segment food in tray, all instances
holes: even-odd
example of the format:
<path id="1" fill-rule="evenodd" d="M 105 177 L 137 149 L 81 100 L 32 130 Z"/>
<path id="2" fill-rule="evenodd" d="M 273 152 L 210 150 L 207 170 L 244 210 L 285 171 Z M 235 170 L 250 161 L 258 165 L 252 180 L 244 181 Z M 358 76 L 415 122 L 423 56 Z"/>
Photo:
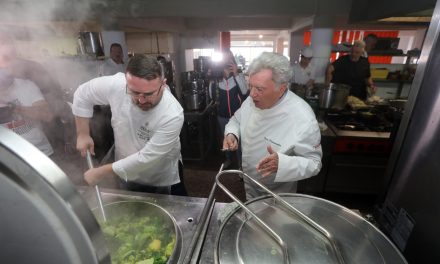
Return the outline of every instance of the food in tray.
<path id="1" fill-rule="evenodd" d="M 364 108 L 367 107 L 366 103 L 360 99 L 354 96 L 351 96 L 351 95 L 347 97 L 347 104 L 354 109 Z"/>
<path id="2" fill-rule="evenodd" d="M 124 213 L 114 214 L 106 220 L 108 222 L 100 222 L 100 224 L 109 248 L 112 264 L 124 264 L 128 263 L 139 264 L 158 264 L 167 263 L 168 259 L 172 255 L 176 240 L 174 230 L 169 225 L 161 216 L 142 214 L 142 210 L 136 210 L 136 206 L 130 205 L 134 208 L 128 213 L 124 208 Z"/>

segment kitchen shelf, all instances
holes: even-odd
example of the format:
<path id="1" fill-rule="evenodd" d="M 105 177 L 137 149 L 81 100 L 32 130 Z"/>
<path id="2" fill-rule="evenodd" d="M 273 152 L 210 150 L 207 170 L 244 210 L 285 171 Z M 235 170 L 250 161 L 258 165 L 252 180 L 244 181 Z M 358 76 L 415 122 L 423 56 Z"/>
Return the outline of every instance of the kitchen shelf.
<path id="1" fill-rule="evenodd" d="M 412 83 L 413 80 L 404 80 L 396 79 L 398 80 L 386 79 L 373 79 L 374 82 L 387 83 Z"/>

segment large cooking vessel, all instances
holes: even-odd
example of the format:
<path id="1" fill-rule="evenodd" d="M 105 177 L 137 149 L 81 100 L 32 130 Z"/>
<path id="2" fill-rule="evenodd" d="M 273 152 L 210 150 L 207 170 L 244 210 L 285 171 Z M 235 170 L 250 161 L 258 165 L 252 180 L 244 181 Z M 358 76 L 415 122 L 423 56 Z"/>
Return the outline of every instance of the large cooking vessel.
<path id="1" fill-rule="evenodd" d="M 185 72 L 181 74 L 183 78 L 182 77 L 183 95 L 183 100 L 185 105 L 185 110 L 190 111 L 195 111 L 205 109 L 206 103 L 204 80 L 200 78 L 199 73 L 195 72 Z"/>
<path id="2" fill-rule="evenodd" d="M 35 147 L 8 129 L 0 127 L 0 258 L 2 263 L 110 263 L 110 257 L 100 228 L 90 209 L 77 192 L 65 174 L 46 156 Z"/>
<path id="3" fill-rule="evenodd" d="M 96 218 L 90 208 L 97 208 L 98 200 L 92 187 L 78 187 L 79 193 L 69 179 L 52 161 L 35 147 L 10 130 L 0 127 L 0 259 L 2 263 L 26 264 L 31 263 L 64 263 L 68 264 L 85 263 L 110 263 L 110 251 L 115 248 L 106 242 L 98 221 L 102 216 L 100 211 L 95 209 Z M 132 204 L 136 207 L 134 211 L 140 216 L 155 216 L 164 229 L 159 233 L 174 236 L 176 241 L 167 263 L 181 263 L 197 225 L 197 218 L 201 211 L 206 199 L 202 198 L 180 197 L 176 198 L 172 196 L 155 194 L 137 193 L 120 190 L 104 190 L 100 189 L 107 219 L 111 221 L 115 215 L 126 215 L 133 212 Z M 149 228 L 149 224 L 145 224 L 144 228 Z"/>
<path id="4" fill-rule="evenodd" d="M 205 98 L 203 93 L 195 91 L 187 91 L 189 92 L 184 92 L 183 97 L 185 104 L 185 110 L 190 111 L 194 111 L 201 110 L 204 108 L 205 104 Z"/>
<path id="5" fill-rule="evenodd" d="M 216 178 L 216 183 L 238 203 L 236 209 L 231 211 L 224 220 L 217 236 L 214 257 L 216 263 L 351 263 L 355 264 L 363 263 L 367 264 L 376 263 L 406 263 L 405 259 L 395 246 L 374 226 L 350 210 L 332 202 L 316 197 L 298 194 L 273 194 L 262 185 L 240 171 L 221 171 Z M 270 195 L 258 197 L 243 204 L 220 183 L 219 176 L 227 173 L 232 173 L 246 177 L 261 188 L 265 189 Z"/>
<path id="6" fill-rule="evenodd" d="M 78 46 L 79 52 L 83 55 L 103 56 L 104 54 L 103 49 L 102 40 L 101 36 L 99 32 L 79 32 L 78 41 Z"/>
<path id="7" fill-rule="evenodd" d="M 164 208 L 152 203 L 140 200 L 127 200 L 109 203 L 105 205 L 104 209 L 106 217 L 106 222 L 103 221 L 101 212 L 99 208 L 92 209 L 100 224 L 107 239 L 107 243 L 112 257 L 112 261 L 116 261 L 116 257 L 126 253 L 125 259 L 131 256 L 125 252 L 131 251 L 133 255 L 140 255 L 140 251 L 145 250 L 144 254 L 149 252 L 157 254 L 166 259 L 162 262 L 173 263 L 177 263 L 182 251 L 182 243 L 181 232 L 173 216 L 168 213 Z M 126 249 L 124 253 L 120 251 L 122 246 L 132 244 L 130 243 L 136 240 L 138 244 Z M 158 248 L 152 249 L 148 247 L 154 240 L 159 241 Z M 112 231 L 116 229 L 121 231 L 115 234 L 123 238 L 115 238 L 114 234 L 109 234 L 107 230 Z M 169 253 L 165 253 L 167 247 L 174 249 Z M 125 230 L 125 226 L 131 227 Z M 144 232 L 144 236 L 140 235 Z M 144 231 L 147 227 L 147 232 Z"/>
<path id="8" fill-rule="evenodd" d="M 319 97 L 320 105 L 320 109 L 326 109 L 341 110 L 346 107 L 347 100 L 351 87 L 347 85 L 343 84 L 330 83 L 329 85 L 323 85 L 321 89 Z"/>

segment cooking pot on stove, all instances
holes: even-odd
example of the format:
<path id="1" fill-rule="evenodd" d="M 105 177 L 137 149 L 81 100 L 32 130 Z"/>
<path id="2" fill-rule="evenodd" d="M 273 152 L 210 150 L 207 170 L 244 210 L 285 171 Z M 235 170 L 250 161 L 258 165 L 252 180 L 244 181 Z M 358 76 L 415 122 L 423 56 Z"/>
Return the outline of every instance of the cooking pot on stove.
<path id="1" fill-rule="evenodd" d="M 346 105 L 348 96 L 351 88 L 349 85 L 342 84 L 330 83 L 331 84 L 322 86 L 319 97 L 320 107 L 321 109 L 325 109 L 340 110 L 344 109 Z"/>
<path id="2" fill-rule="evenodd" d="M 307 195 L 287 193 L 283 194 L 274 194 L 263 185 L 237 169 L 229 171 L 220 171 L 216 178 L 217 185 L 221 188 L 239 205 L 226 216 L 218 232 L 215 247 L 215 263 L 349 263 L 407 263 L 404 257 L 388 238 L 375 227 L 360 216 L 350 210 L 332 202 L 319 198 Z M 243 203 L 221 184 L 218 177 L 227 173 L 238 175 L 246 178 L 270 194 L 258 197 Z"/>

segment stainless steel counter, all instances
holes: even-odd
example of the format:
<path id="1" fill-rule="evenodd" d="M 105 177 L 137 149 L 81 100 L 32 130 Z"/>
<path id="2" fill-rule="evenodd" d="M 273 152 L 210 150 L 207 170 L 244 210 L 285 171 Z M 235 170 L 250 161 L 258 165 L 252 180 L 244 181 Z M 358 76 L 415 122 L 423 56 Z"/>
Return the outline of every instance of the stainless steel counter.
<path id="1" fill-rule="evenodd" d="M 336 136 L 355 137 L 370 138 L 389 139 L 391 134 L 390 132 L 386 132 L 366 131 L 353 131 L 337 129 L 336 127 L 329 122 L 326 122 L 326 123 L 332 131 L 333 130 L 336 135 Z"/>
<path id="2" fill-rule="evenodd" d="M 140 201 L 153 203 L 161 207 L 174 217 L 181 232 L 182 238 L 182 248 L 178 263 L 182 263 L 190 245 L 197 226 L 199 223 L 199 218 L 208 198 L 189 197 L 133 192 L 111 189 L 101 189 L 101 192 L 104 205 L 119 201 Z M 213 257 L 215 238 L 221 222 L 217 220 L 218 214 L 225 204 L 221 203 L 216 203 L 214 209 L 205 240 L 203 245 L 203 249 L 201 259 L 198 263 L 214 263 Z M 83 187 L 78 187 L 78 190 L 91 209 L 97 208 L 98 202 L 93 188 Z"/>

